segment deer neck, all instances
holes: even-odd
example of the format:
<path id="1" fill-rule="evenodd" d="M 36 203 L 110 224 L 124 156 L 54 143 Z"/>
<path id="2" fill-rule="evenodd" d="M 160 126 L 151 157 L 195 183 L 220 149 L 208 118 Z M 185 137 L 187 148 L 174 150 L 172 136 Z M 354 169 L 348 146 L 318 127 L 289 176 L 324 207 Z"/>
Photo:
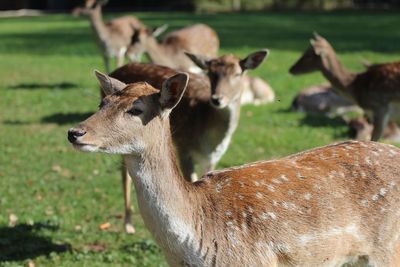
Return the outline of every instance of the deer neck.
<path id="1" fill-rule="evenodd" d="M 138 202 L 140 211 L 146 225 L 168 257 L 184 259 L 192 251 L 196 254 L 197 243 L 197 235 L 195 229 L 195 220 L 197 213 L 197 202 L 198 197 L 193 190 L 192 185 L 183 178 L 180 173 L 176 162 L 170 133 L 169 124 L 167 128 L 159 127 L 155 128 L 153 132 L 157 133 L 157 137 L 153 138 L 160 140 L 149 147 L 139 156 L 133 155 L 128 156 L 127 165 L 129 172 L 134 179 Z"/>
<path id="2" fill-rule="evenodd" d="M 97 34 L 98 38 L 103 41 L 104 40 L 107 38 L 107 28 L 103 20 L 101 6 L 99 5 L 94 8 L 94 9 L 90 14 L 90 19 L 91 25 L 93 29 Z"/>
<path id="3" fill-rule="evenodd" d="M 329 80 L 334 88 L 340 93 L 348 97 L 353 98 L 350 85 L 355 80 L 355 75 L 351 72 L 342 64 L 337 56 L 333 50 L 327 54 L 323 60 L 322 72 L 325 78 Z"/>
<path id="4" fill-rule="evenodd" d="M 171 57 L 169 56 L 171 53 L 170 49 L 158 43 L 155 37 L 152 36 L 148 38 L 147 43 L 147 53 L 152 63 L 159 65 L 169 66 L 171 63 Z"/>

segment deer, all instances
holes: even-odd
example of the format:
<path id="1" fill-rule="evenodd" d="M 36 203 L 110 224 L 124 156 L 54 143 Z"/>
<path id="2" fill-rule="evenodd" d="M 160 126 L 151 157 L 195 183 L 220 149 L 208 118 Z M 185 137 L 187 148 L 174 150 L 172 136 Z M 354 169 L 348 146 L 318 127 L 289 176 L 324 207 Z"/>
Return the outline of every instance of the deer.
<path id="1" fill-rule="evenodd" d="M 165 25 L 157 28 L 153 31 L 147 28 L 141 28 L 135 29 L 135 33 L 132 37 L 129 52 L 132 55 L 137 55 L 132 57 L 132 60 L 138 59 L 140 55 L 146 53 L 149 57 L 150 61 L 155 64 L 167 66 L 171 68 L 196 73 L 201 73 L 201 69 L 197 68 L 190 59 L 185 56 L 184 51 L 199 54 L 209 58 L 213 58 L 217 57 L 220 44 L 217 33 L 210 26 L 203 24 L 196 24 L 171 32 L 160 42 L 158 42 L 156 38 L 165 29 Z"/>
<path id="2" fill-rule="evenodd" d="M 313 149 L 279 159 L 255 162 L 208 173 L 195 183 L 188 182 L 182 175 L 175 154 L 169 116 L 183 98 L 188 82 L 188 74 L 177 73 L 163 82 L 161 88 L 156 88 L 144 81 L 127 84 L 106 75 L 100 75 L 99 82 L 106 95 L 97 112 L 68 131 L 68 140 L 77 151 L 122 154 L 126 157 L 127 168 L 134 180 L 140 212 L 147 227 L 162 250 L 170 266 L 338 266 L 348 263 L 390 267 L 398 266 L 400 258 L 400 149 L 391 145 L 373 142 L 348 141 Z"/>
<path id="3" fill-rule="evenodd" d="M 240 85 L 240 80 L 246 70 L 257 68 L 267 56 L 268 50 L 261 50 L 250 54 L 243 59 L 232 55 L 226 55 L 209 61 L 214 65 L 219 65 L 219 69 L 209 69 L 211 80 L 203 75 L 191 73 L 188 88 L 179 104 L 171 115 L 171 121 L 174 143 L 176 148 L 183 177 L 192 182 L 196 181 L 200 174 L 213 170 L 229 146 L 232 137 L 239 123 L 241 94 L 243 89 Z M 154 64 L 136 63 L 130 63 L 117 69 L 110 74 L 110 78 L 127 83 L 145 81 L 155 87 L 161 87 L 163 82 L 169 77 L 177 73 L 177 71 L 167 67 Z M 134 228 L 131 216 L 132 212 L 131 203 L 131 178 L 127 172 L 123 170 L 122 180 L 124 196 L 125 217 L 124 221 L 126 232 L 134 234 Z M 97 73 L 97 78 L 105 83 L 110 83 L 109 78 Z"/>
<path id="4" fill-rule="evenodd" d="M 400 62 L 381 64 L 375 64 L 367 68 L 366 72 L 354 73 L 348 70 L 339 60 L 333 48 L 327 40 L 316 33 L 315 36 L 310 42 L 311 46 L 307 49 L 298 61 L 290 68 L 290 72 L 294 75 L 303 74 L 317 71 L 321 71 L 325 78 L 329 80 L 337 93 L 352 101 L 368 112 L 372 112 L 373 131 L 371 138 L 372 141 L 378 141 L 387 125 L 393 109 L 396 103 L 400 101 Z"/>
<path id="5" fill-rule="evenodd" d="M 220 42 L 216 31 L 209 26 L 204 24 L 195 24 L 175 31 L 171 32 L 164 37 L 160 43 L 156 38 L 160 33 L 165 31 L 165 25 L 157 28 L 153 31 L 147 28 L 143 28 L 135 30 L 135 34 L 132 38 L 132 43 L 129 49 L 132 61 L 138 61 L 140 55 L 147 54 L 151 62 L 157 64 L 183 71 L 200 74 L 204 71 L 192 62 L 189 58 L 185 56 L 185 53 L 191 53 L 208 59 L 217 58 Z M 274 91 L 268 83 L 259 77 L 246 76 L 242 78 L 244 90 L 242 96 L 242 104 L 247 104 L 251 103 L 257 105 L 273 102 L 275 98 Z"/>
<path id="6" fill-rule="evenodd" d="M 106 4 L 109 0 L 85 0 L 85 8 L 77 8 L 72 12 L 77 15 L 82 14 L 88 15 L 91 23 L 92 28 L 97 37 L 99 46 L 101 50 L 105 66 L 106 72 L 111 73 L 111 66 L 110 61 L 112 58 L 116 58 L 116 65 L 119 67 L 123 65 L 125 56 L 132 58 L 136 56 L 129 53 L 128 49 L 131 43 L 132 36 L 134 35 L 136 29 L 144 28 L 146 27 L 138 18 L 131 16 L 125 16 L 113 19 L 105 23 L 102 16 L 102 6 Z"/>

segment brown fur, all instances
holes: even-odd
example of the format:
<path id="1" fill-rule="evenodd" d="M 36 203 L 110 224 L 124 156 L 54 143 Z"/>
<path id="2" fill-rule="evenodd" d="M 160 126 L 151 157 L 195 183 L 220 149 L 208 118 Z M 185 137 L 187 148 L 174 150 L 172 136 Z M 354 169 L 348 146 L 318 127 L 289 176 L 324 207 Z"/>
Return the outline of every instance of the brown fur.
<path id="1" fill-rule="evenodd" d="M 89 16 L 92 28 L 96 35 L 98 40 L 99 46 L 102 52 L 106 70 L 107 72 L 111 72 L 110 59 L 115 57 L 117 60 L 117 65 L 118 67 L 123 65 L 125 56 L 131 43 L 131 39 L 135 32 L 135 29 L 141 29 L 146 27 L 138 18 L 131 16 L 125 16 L 113 19 L 107 22 L 103 22 L 102 9 L 103 1 L 86 0 L 85 8 L 79 8 L 79 11 L 74 13 L 81 14 L 86 14 Z"/>
<path id="2" fill-rule="evenodd" d="M 131 147 L 128 163 L 129 171 L 136 176 L 135 183 L 140 209 L 146 224 L 163 250 L 170 266 L 261 266 L 339 266 L 348 262 L 367 262 L 371 266 L 383 266 L 394 267 L 398 265 L 400 228 L 400 149 L 393 146 L 371 142 L 345 142 L 311 150 L 277 160 L 248 164 L 243 166 L 210 173 L 194 184 L 186 182 L 177 170 L 172 147 L 168 118 L 160 112 L 159 93 L 149 85 L 142 83 L 131 85 L 112 95 L 105 98 L 107 105 L 76 128 L 71 129 L 70 133 L 86 132 L 72 142 L 76 146 L 83 144 L 94 144 L 100 149 L 107 151 L 127 146 Z M 142 98 L 144 113 L 139 116 L 126 116 L 125 113 Z M 175 99 L 179 98 L 179 90 L 169 90 L 165 95 L 176 94 Z M 133 89 L 144 94 L 132 93 Z M 164 87 L 161 92 L 169 89 Z"/>
<path id="3" fill-rule="evenodd" d="M 200 54 L 210 58 L 212 57 L 216 57 L 219 49 L 219 40 L 215 30 L 204 24 L 196 24 L 173 32 L 167 35 L 160 44 L 148 29 L 139 29 L 133 39 L 132 45 L 129 50 L 131 54 L 136 54 L 147 53 L 153 63 L 166 66 L 183 71 L 190 71 L 191 67 L 194 67 L 194 63 L 185 56 L 184 51 Z"/>

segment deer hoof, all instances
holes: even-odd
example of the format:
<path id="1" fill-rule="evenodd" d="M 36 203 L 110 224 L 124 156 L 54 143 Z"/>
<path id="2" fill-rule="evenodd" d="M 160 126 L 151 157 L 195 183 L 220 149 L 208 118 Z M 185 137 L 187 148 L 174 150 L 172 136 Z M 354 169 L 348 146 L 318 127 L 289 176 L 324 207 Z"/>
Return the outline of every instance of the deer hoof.
<path id="1" fill-rule="evenodd" d="M 136 231 L 133 225 L 131 224 L 125 224 L 125 232 L 128 234 L 135 234 Z"/>

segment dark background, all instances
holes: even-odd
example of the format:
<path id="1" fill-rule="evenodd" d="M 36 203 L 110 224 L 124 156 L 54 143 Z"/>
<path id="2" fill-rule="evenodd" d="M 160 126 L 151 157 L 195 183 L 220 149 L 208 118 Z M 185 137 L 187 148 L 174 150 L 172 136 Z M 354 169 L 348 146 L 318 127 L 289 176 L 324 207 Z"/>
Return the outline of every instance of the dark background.
<path id="1" fill-rule="evenodd" d="M 232 11 L 255 10 L 282 9 L 317 9 L 321 10 L 342 9 L 387 9 L 400 7 L 400 0 L 133 0 L 110 0 L 105 9 L 114 10 L 121 10 L 128 11 L 132 10 L 139 11 L 181 10 L 190 11 Z M 0 0 L 0 10 L 25 9 L 60 10 L 69 10 L 75 7 L 83 4 L 83 0 Z"/>

